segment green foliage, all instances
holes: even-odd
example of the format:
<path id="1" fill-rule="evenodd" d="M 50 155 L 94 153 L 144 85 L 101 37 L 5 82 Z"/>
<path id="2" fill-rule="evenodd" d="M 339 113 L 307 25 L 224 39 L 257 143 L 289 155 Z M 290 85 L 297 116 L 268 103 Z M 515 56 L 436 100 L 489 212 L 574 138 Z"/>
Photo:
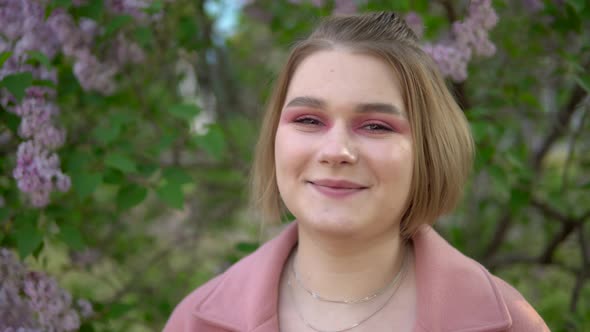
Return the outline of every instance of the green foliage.
<path id="1" fill-rule="evenodd" d="M 0 108 L 0 137 L 10 136 L 10 144 L 0 143 L 0 194 L 7 202 L 0 210 L 0 244 L 15 249 L 20 256 L 34 262 L 41 256 L 48 262 L 40 267 L 52 273 L 66 286 L 91 299 L 98 314 L 96 319 L 85 323 L 80 331 L 159 331 L 173 308 L 187 293 L 259 246 L 259 227 L 246 212 L 246 185 L 262 111 L 272 82 L 292 42 L 305 36 L 318 18 L 330 14 L 334 3 L 318 8 L 309 3 L 300 6 L 284 1 L 260 0 L 269 21 L 261 22 L 239 13 L 233 34 L 225 39 L 211 26 L 217 22 L 200 0 L 152 1 L 146 13 L 164 11 L 161 23 L 138 23 L 124 15 L 105 22 L 104 0 L 89 0 L 84 6 L 72 6 L 70 0 L 53 0 L 50 9 L 65 8 L 77 18 L 89 17 L 103 23 L 106 39 L 123 31 L 145 48 L 145 63 L 127 68 L 118 78 L 118 90 L 109 97 L 83 91 L 72 73 L 72 60 L 61 57 L 49 59 L 38 52 L 29 52 L 30 64 L 58 69 L 57 102 L 62 110 L 57 120 L 68 130 L 67 143 L 59 152 L 64 172 L 72 178 L 72 191 L 53 194 L 51 206 L 35 211 L 24 202 L 12 179 L 20 118 Z M 579 106 L 565 125 L 556 124 L 577 85 L 590 94 L 589 39 L 590 5 L 585 1 L 569 0 L 563 7 L 550 0 L 537 16 L 526 12 L 520 2 L 494 1 L 501 20 L 491 36 L 499 51 L 495 57 L 471 63 L 468 80 L 461 86 L 467 101 L 465 109 L 477 147 L 474 171 L 461 208 L 436 226 L 458 249 L 484 263 L 522 292 L 555 331 L 589 330 L 590 288 L 587 283 L 580 293 L 577 311 L 568 311 L 576 275 L 563 267 L 580 268 L 581 256 L 575 232 L 561 242 L 550 264 L 527 263 L 499 264 L 504 258 L 525 257 L 538 261 L 538 257 L 562 229 L 563 222 L 538 207 L 541 202 L 565 217 L 576 219 L 588 212 L 590 155 L 588 105 Z M 407 1 L 374 0 L 361 4 L 360 11 L 396 10 L 417 12 L 424 18 L 427 40 L 446 36 L 450 23 L 443 6 L 427 0 Z M 35 82 L 29 72 L 6 76 L 0 85 L 21 100 L 27 87 L 49 83 Z M 193 94 L 178 93 L 189 84 L 180 80 L 191 76 L 178 66 L 180 60 L 191 65 L 197 78 Z M 507 232 L 491 255 L 490 248 L 499 226 L 507 215 L 509 220 Z M 193 130 L 195 119 L 214 112 L 216 120 L 203 131 Z M 536 165 L 540 147 L 554 129 L 560 133 Z M 76 257 L 90 249 L 100 253 L 92 262 L 79 262 Z M 466 2 L 452 1 L 457 15 L 462 16 Z M 0 52 L 0 68 L 11 54 Z M 96 52 L 108 52 L 99 41 Z"/>
<path id="2" fill-rule="evenodd" d="M 33 81 L 33 75 L 29 72 L 23 72 L 21 73 L 11 74 L 4 77 L 0 82 L 0 88 L 5 87 L 19 102 L 24 97 L 25 91 L 28 87 L 32 85 Z"/>

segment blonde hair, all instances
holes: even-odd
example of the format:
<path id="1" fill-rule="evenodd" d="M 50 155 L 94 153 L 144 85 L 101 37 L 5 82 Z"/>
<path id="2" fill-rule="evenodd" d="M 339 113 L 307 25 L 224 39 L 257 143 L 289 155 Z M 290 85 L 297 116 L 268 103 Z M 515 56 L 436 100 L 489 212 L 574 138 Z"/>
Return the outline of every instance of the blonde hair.
<path id="1" fill-rule="evenodd" d="M 357 15 L 331 17 L 323 20 L 308 38 L 294 45 L 286 63 L 276 82 L 264 115 L 251 175 L 251 198 L 253 207 L 261 213 L 264 222 L 278 221 L 285 216 L 287 211 L 280 197 L 276 178 L 274 149 L 275 137 L 280 115 L 291 79 L 299 64 L 308 56 L 318 51 L 344 48 L 348 50 L 378 57 L 388 63 L 400 81 L 404 106 L 407 112 L 412 134 L 414 160 L 410 191 L 401 220 L 400 230 L 404 238 L 410 238 L 422 224 L 433 224 L 438 217 L 453 210 L 461 198 L 463 189 L 472 167 L 474 146 L 468 123 L 462 111 L 455 101 L 438 69 L 430 57 L 421 50 L 418 39 L 401 17 L 392 12 L 382 12 Z"/>

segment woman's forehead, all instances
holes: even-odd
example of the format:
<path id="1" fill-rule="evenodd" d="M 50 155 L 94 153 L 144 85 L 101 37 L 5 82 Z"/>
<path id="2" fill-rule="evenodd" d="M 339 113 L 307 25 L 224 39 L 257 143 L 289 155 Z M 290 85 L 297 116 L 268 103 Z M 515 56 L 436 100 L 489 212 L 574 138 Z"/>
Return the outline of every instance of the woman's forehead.
<path id="1" fill-rule="evenodd" d="M 329 50 L 314 53 L 305 58 L 296 69 L 291 79 L 283 107 L 295 99 L 298 103 L 307 102 L 324 103 L 328 104 L 335 103 L 360 104 L 388 104 L 403 113 L 403 104 L 399 81 L 392 67 L 386 62 L 378 57 L 341 50 Z"/>

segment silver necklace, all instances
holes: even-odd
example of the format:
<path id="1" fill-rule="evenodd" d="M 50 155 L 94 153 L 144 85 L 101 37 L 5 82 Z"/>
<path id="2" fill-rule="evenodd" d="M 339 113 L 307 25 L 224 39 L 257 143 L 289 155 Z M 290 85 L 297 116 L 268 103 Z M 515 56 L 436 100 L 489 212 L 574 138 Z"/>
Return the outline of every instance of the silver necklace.
<path id="1" fill-rule="evenodd" d="M 404 258 L 402 264 L 402 266 L 398 272 L 390 282 L 382 288 L 376 292 L 372 294 L 359 299 L 347 300 L 339 300 L 329 299 L 308 288 L 301 280 L 295 268 L 295 259 L 292 260 L 291 268 L 296 281 L 298 285 L 302 288 L 310 295 L 315 299 L 324 302 L 344 304 L 357 304 L 367 302 L 381 295 L 395 284 L 398 280 L 400 276 L 403 269 L 403 265 L 405 264 L 406 258 L 404 253 Z"/>
<path id="2" fill-rule="evenodd" d="M 395 285 L 395 288 L 392 293 L 383 304 L 379 306 L 376 310 L 368 316 L 356 323 L 348 327 L 342 329 L 332 330 L 326 330 L 318 328 L 306 320 L 301 311 L 299 307 L 295 298 L 294 290 L 291 282 L 291 278 L 288 278 L 287 282 L 290 289 L 292 298 L 296 313 L 304 324 L 309 328 L 317 332 L 342 332 L 351 330 L 357 327 L 367 321 L 378 313 L 388 304 L 395 294 L 399 288 L 400 284 Z M 407 268 L 407 249 L 403 259 L 402 265 L 400 269 L 396 275 L 393 282 L 389 284 L 386 288 L 390 287 L 398 281 L 402 279 L 406 272 Z M 352 304 L 348 303 L 333 301 L 327 301 L 332 302 L 347 304 Z M 295 275 L 294 265 L 292 265 L 293 274 Z M 376 296 L 372 296 L 373 299 Z"/>

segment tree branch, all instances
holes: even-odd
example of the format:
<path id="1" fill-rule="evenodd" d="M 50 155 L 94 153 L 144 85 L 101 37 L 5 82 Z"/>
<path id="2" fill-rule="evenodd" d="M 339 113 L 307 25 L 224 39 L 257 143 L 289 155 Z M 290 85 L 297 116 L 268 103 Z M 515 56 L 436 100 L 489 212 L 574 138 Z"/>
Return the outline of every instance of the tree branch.
<path id="1" fill-rule="evenodd" d="M 561 213 L 561 212 L 552 207 L 547 203 L 541 201 L 534 197 L 531 201 L 532 206 L 534 207 L 544 214 L 565 224 L 569 223 L 576 222 L 574 219 Z"/>
<path id="2" fill-rule="evenodd" d="M 558 113 L 553 126 L 550 130 L 549 133 L 545 138 L 540 147 L 534 154 L 532 162 L 533 169 L 535 173 L 539 173 L 541 164 L 544 158 L 557 139 L 561 137 L 568 126 L 569 122 L 577 107 L 577 106 L 587 94 L 583 88 L 578 83 L 574 88 L 567 103 Z"/>
<path id="3" fill-rule="evenodd" d="M 552 262 L 554 253 L 559 245 L 567 239 L 572 232 L 576 230 L 582 223 L 576 222 L 570 222 L 562 223 L 561 231 L 554 236 L 552 240 L 548 243 L 545 249 L 539 258 L 539 262 L 543 264 L 547 264 Z"/>
<path id="4" fill-rule="evenodd" d="M 540 262 L 538 257 L 529 256 L 521 255 L 505 255 L 507 256 L 497 257 L 487 265 L 492 270 L 509 267 L 509 266 L 514 265 L 520 264 L 527 265 L 537 265 L 554 266 L 562 270 L 566 271 L 570 273 L 575 274 L 579 273 L 579 270 L 573 267 L 569 266 L 564 263 L 557 261 L 545 262 L 547 263 Z"/>
<path id="5" fill-rule="evenodd" d="M 588 277 L 590 277 L 590 255 L 584 234 L 584 228 L 583 226 L 578 229 L 578 241 L 580 245 L 581 254 L 582 258 L 582 267 L 576 277 L 576 281 L 572 292 L 569 309 L 572 313 L 576 312 L 581 292 L 583 288 L 585 282 Z"/>
<path id="6" fill-rule="evenodd" d="M 557 116 L 557 120 L 548 134 L 530 162 L 533 172 L 533 178 L 539 176 L 541 163 L 547 153 L 558 138 L 562 136 L 570 121 L 578 105 L 583 99 L 587 95 L 584 89 L 577 83 L 572 92 L 568 101 L 565 105 L 559 112 Z M 508 208 L 500 219 L 494 232 L 494 236 L 485 250 L 483 258 L 488 262 L 492 256 L 496 254 L 510 227 L 512 222 L 512 217 Z M 559 235 L 567 237 L 574 229 L 570 229 L 573 225 L 568 225 Z M 555 240 L 557 245 L 563 241 L 556 238 Z M 552 254 L 552 251 L 547 251 L 546 254 Z M 548 255 L 543 258 L 550 259 Z"/>
<path id="7" fill-rule="evenodd" d="M 484 262 L 488 263 L 491 259 L 498 251 L 504 239 L 509 228 L 511 222 L 511 218 L 510 211 L 506 210 L 498 222 L 495 230 L 492 239 L 488 245 L 484 250 L 483 258 Z"/>

